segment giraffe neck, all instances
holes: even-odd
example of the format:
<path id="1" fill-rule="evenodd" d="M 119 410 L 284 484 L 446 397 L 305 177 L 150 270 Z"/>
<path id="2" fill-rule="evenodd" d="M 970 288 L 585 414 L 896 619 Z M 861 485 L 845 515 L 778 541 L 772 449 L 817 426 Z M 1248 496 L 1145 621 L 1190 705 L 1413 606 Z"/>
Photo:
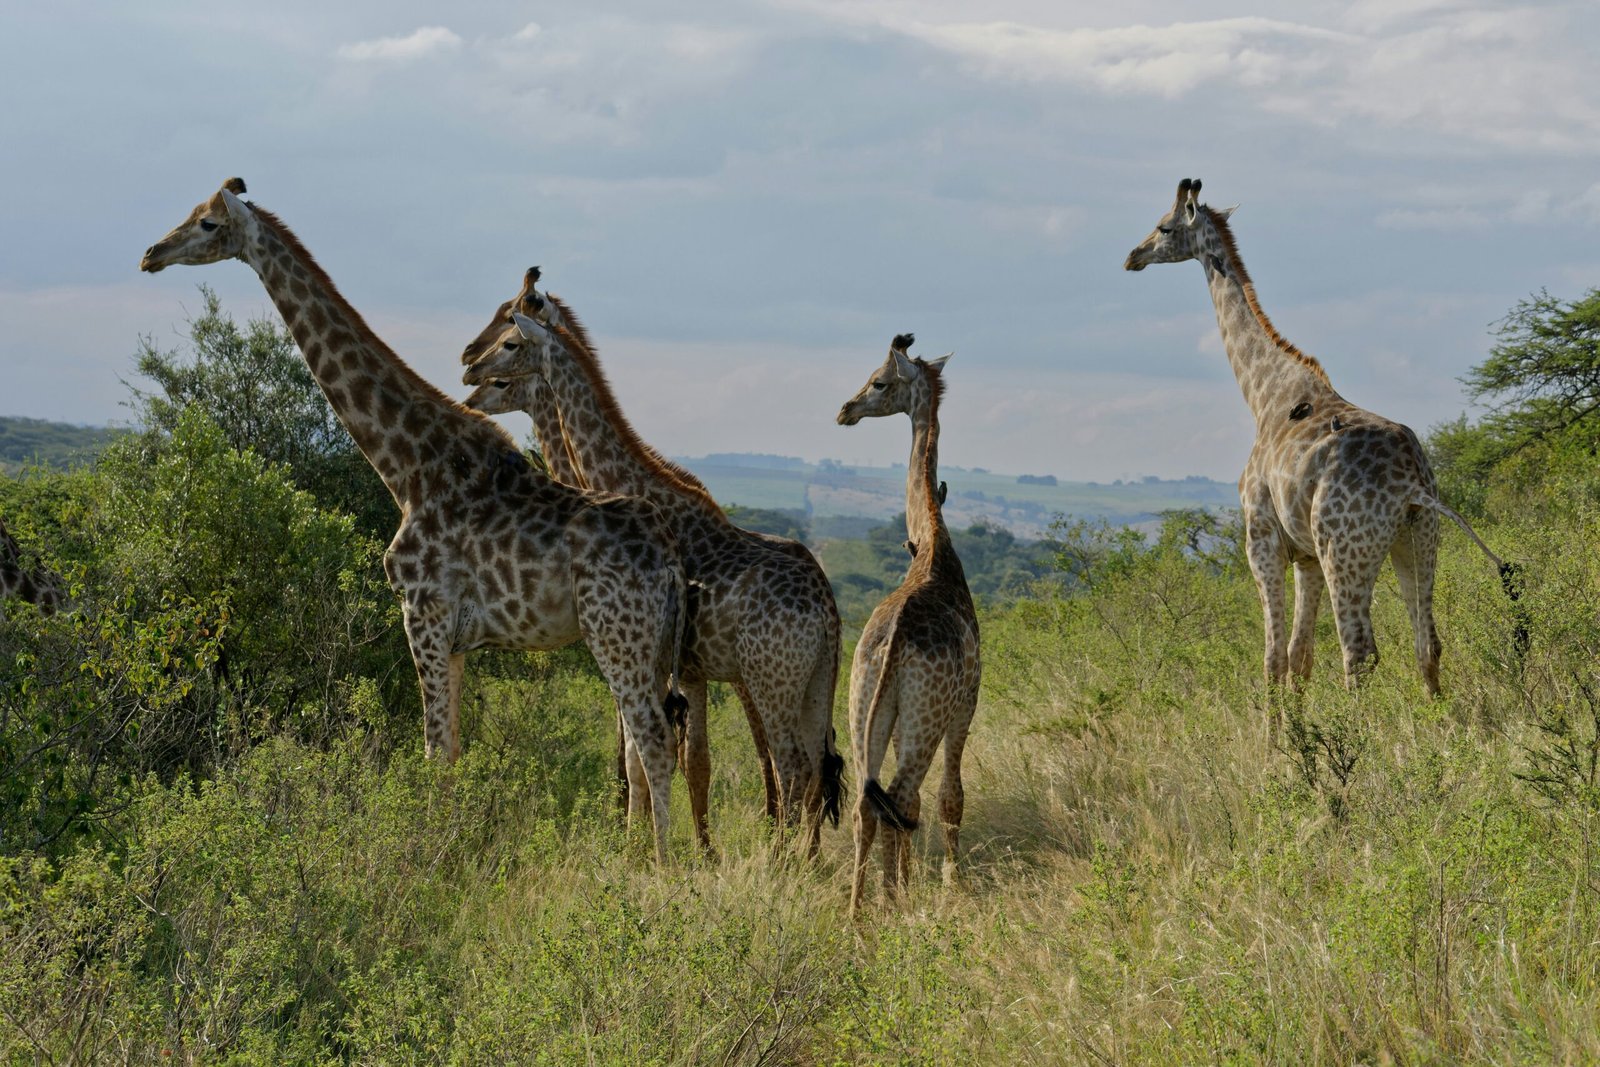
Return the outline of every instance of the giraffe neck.
<path id="1" fill-rule="evenodd" d="M 555 342 L 549 346 L 545 362 L 546 378 L 571 455 L 586 487 L 641 497 L 661 505 L 681 505 L 687 500 L 699 503 L 710 513 L 723 514 L 703 484 L 687 471 L 667 460 L 640 439 L 621 409 L 597 358 L 575 318 L 562 306 L 562 322 L 553 327 Z"/>
<path id="2" fill-rule="evenodd" d="M 916 405 L 910 413 L 913 431 L 906 486 L 906 517 L 908 538 L 921 549 L 934 543 L 936 536 L 943 528 L 942 513 L 937 498 L 938 450 L 939 427 L 937 395 L 930 389 L 924 401 Z"/>
<path id="3" fill-rule="evenodd" d="M 1261 309 L 1251 281 L 1225 222 L 1208 213 L 1201 234 L 1200 261 L 1204 269 L 1228 360 L 1259 429 L 1271 420 L 1281 419 L 1297 402 L 1332 388 L 1321 365 L 1282 337 Z"/>
<path id="4" fill-rule="evenodd" d="M 518 449 L 506 432 L 486 418 L 467 411 L 427 383 L 382 342 L 346 300 L 293 234 L 268 212 L 253 209 L 259 224 L 241 256 L 257 273 L 338 418 L 401 507 L 418 502 L 425 491 L 422 470 L 452 457 L 469 472 L 475 464 L 487 465 Z"/>
<path id="5" fill-rule="evenodd" d="M 534 375 L 530 380 L 531 394 L 527 398 L 523 409 L 532 421 L 534 435 L 552 477 L 564 484 L 575 487 L 592 488 L 584 479 L 581 469 L 574 457 L 551 388 L 541 375 Z"/>

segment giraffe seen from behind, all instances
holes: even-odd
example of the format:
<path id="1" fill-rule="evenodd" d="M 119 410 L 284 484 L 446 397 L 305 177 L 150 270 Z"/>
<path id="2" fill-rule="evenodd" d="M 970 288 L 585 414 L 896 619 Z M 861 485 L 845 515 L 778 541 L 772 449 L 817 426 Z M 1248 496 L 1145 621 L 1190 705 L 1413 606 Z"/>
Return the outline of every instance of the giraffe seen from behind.
<path id="1" fill-rule="evenodd" d="M 836 417 L 841 425 L 854 425 L 863 418 L 906 413 L 912 423 L 912 446 L 907 475 L 907 526 L 913 559 L 901 586 L 874 610 L 855 650 L 849 687 L 852 753 L 863 788 L 854 810 L 854 872 L 850 907 L 852 916 L 860 913 L 870 848 L 882 824 L 885 893 L 892 897 L 909 876 L 910 835 L 918 823 L 921 784 L 941 743 L 944 748 L 944 771 L 939 793 L 939 814 L 944 836 L 946 882 L 955 876 L 964 800 L 960 763 L 978 698 L 981 670 L 978 622 L 965 576 L 942 515 L 943 488 L 937 481 L 938 412 L 943 390 L 942 371 L 948 356 L 929 361 L 907 355 L 914 337 L 905 333 L 893 339 L 888 357 Z M 886 790 L 877 778 L 891 739 L 895 742 L 896 774 Z"/>
<path id="2" fill-rule="evenodd" d="M 464 653 L 477 648 L 553 649 L 584 638 L 614 696 L 648 781 L 658 863 L 666 861 L 668 794 L 675 757 L 666 699 L 686 617 L 686 589 L 672 534 L 655 508 L 641 501 L 561 486 L 530 466 L 507 433 L 490 419 L 464 408 L 421 379 L 375 335 L 294 235 L 275 216 L 241 199 L 245 184 L 235 177 L 145 253 L 140 269 L 153 273 L 172 265 L 239 259 L 256 271 L 337 415 L 398 503 L 402 521 L 384 556 L 385 571 L 403 604 L 404 625 L 423 694 L 426 752 L 453 761 L 460 751 L 458 713 Z"/>
<path id="3" fill-rule="evenodd" d="M 1491 552 L 1458 514 L 1439 501 L 1432 470 L 1413 431 L 1354 405 L 1336 393 L 1320 363 L 1282 338 L 1262 310 L 1227 221 L 1233 209 L 1214 209 L 1199 202 L 1200 180 L 1181 181 L 1174 205 L 1126 259 L 1125 270 L 1138 271 L 1151 264 L 1199 260 L 1205 274 L 1227 356 L 1256 424 L 1255 441 L 1239 484 L 1248 560 L 1264 608 L 1266 639 L 1264 674 L 1270 690 L 1308 678 L 1312 667 L 1315 623 L 1325 585 L 1331 596 L 1347 686 L 1354 687 L 1379 659 L 1369 613 L 1373 592 L 1384 558 L 1391 558 L 1412 625 L 1416 661 L 1429 694 L 1438 694 L 1440 647 L 1432 606 L 1441 514 L 1454 520 L 1499 567 L 1511 593 L 1511 568 Z M 1292 634 L 1285 640 L 1285 570 L 1292 564 L 1296 578 Z"/>
<path id="4" fill-rule="evenodd" d="M 790 824 L 805 814 L 808 848 L 815 852 L 820 814 L 837 817 L 842 762 L 832 743 L 832 705 L 838 665 L 839 621 L 828 580 L 810 552 L 798 542 L 740 529 L 729 520 L 700 481 L 643 442 L 624 415 L 581 323 L 561 300 L 534 288 L 539 276 L 537 268 L 525 274 L 523 289 L 511 303 L 512 321 L 499 313 L 463 354 L 465 383 L 479 385 L 467 403 L 484 411 L 527 409 L 538 427 L 559 424 L 583 485 L 635 495 L 656 505 L 671 520 L 693 591 L 694 610 L 685 654 L 683 688 L 689 707 L 683 759 L 698 831 L 706 844 L 710 761 L 706 724 L 706 681 L 731 682 L 746 710 L 768 788 L 768 814 Z M 529 380 L 541 380 L 560 418 L 537 412 L 538 389 Z M 544 451 L 560 453 L 560 443 L 541 440 Z"/>

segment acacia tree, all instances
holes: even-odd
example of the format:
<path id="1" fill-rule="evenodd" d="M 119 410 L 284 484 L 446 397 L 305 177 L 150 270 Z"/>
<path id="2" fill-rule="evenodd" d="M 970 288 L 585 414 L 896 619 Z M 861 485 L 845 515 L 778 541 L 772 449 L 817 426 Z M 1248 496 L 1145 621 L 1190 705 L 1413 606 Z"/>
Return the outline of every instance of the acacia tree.
<path id="1" fill-rule="evenodd" d="M 1490 412 L 1475 424 L 1463 417 L 1435 428 L 1428 442 L 1446 495 L 1472 510 L 1481 506 L 1485 485 L 1494 469 L 1512 458 L 1532 451 L 1576 449 L 1591 456 L 1600 448 L 1600 291 L 1599 287 L 1572 301 L 1562 301 L 1543 290 L 1521 301 L 1494 327 L 1496 341 L 1488 358 L 1461 379 L 1470 397 L 1489 404 Z"/>

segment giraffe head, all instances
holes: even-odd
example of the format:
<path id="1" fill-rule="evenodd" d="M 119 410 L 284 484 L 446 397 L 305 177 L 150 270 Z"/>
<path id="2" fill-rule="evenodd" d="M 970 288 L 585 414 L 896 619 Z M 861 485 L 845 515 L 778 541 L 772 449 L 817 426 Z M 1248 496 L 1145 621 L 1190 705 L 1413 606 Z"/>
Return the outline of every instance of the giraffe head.
<path id="1" fill-rule="evenodd" d="M 257 221 L 249 206 L 239 198 L 246 190 L 243 180 L 234 176 L 225 181 L 218 192 L 194 208 L 186 219 L 144 252 L 140 266 L 141 271 L 155 273 L 172 264 L 205 264 L 240 256 Z"/>
<path id="2" fill-rule="evenodd" d="M 502 327 L 480 355 L 463 373 L 463 384 L 477 385 L 494 380 L 528 376 L 539 376 L 546 373 L 548 356 L 552 345 L 557 343 L 554 333 L 540 321 L 512 309 L 509 324 Z M 547 302 L 544 306 L 554 313 L 554 305 Z"/>
<path id="3" fill-rule="evenodd" d="M 562 322 L 560 309 L 536 289 L 542 270 L 536 265 L 525 272 L 521 288 L 516 296 L 500 305 L 488 324 L 464 349 L 460 360 L 464 366 L 470 366 L 500 347 L 512 325 L 512 313 L 518 313 L 544 324 L 558 324 Z"/>
<path id="4" fill-rule="evenodd" d="M 902 412 L 912 414 L 927 407 L 942 388 L 940 377 L 944 365 L 953 352 L 929 361 L 909 356 L 908 349 L 914 341 L 913 334 L 900 334 L 893 339 L 887 359 L 870 377 L 858 393 L 843 405 L 837 417 L 837 422 L 842 425 L 854 425 L 863 418 L 887 416 Z"/>
<path id="5" fill-rule="evenodd" d="M 537 374 L 525 374 L 516 376 L 490 378 L 481 382 L 463 402 L 464 406 L 488 415 L 527 411 L 543 401 L 543 394 L 547 386 L 545 379 Z"/>
<path id="6" fill-rule="evenodd" d="M 1235 209 L 1213 209 L 1199 203 L 1198 199 L 1202 184 L 1199 179 L 1183 179 L 1179 184 L 1174 205 L 1144 240 L 1130 252 L 1125 262 L 1125 270 L 1138 271 L 1153 263 L 1173 263 L 1198 258 L 1206 249 L 1209 230 L 1208 222 L 1212 215 L 1225 220 Z"/>

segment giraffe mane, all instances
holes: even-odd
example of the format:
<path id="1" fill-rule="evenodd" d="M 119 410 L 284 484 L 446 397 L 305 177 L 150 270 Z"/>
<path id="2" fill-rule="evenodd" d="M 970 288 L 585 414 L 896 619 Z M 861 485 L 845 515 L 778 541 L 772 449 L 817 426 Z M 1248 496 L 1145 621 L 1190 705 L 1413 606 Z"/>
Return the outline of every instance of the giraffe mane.
<path id="1" fill-rule="evenodd" d="M 346 299 L 331 278 L 293 231 L 274 214 L 252 203 L 250 209 L 323 286 L 329 299 L 346 318 L 357 335 L 358 341 L 386 355 L 401 376 L 428 399 L 438 403 L 493 435 L 492 445 L 520 452 L 510 433 L 489 417 L 465 406 L 422 377 L 373 331 L 362 316 Z"/>
<path id="2" fill-rule="evenodd" d="M 622 410 L 583 324 L 564 301 L 547 291 L 543 296 L 555 305 L 560 315 L 560 325 L 555 327 L 557 334 L 569 342 L 568 347 L 588 380 L 602 417 L 611 425 L 624 447 L 649 470 L 665 478 L 687 494 L 720 514 L 721 510 L 705 485 L 691 472 L 662 455 L 638 435 Z"/>
<path id="3" fill-rule="evenodd" d="M 1252 281 L 1239 254 L 1236 242 L 1226 219 L 1205 207 L 1206 213 L 1222 242 L 1228 261 L 1229 270 L 1240 282 L 1248 307 L 1267 336 L 1277 348 L 1301 364 L 1325 385 L 1332 387 L 1326 371 L 1317 359 L 1304 352 L 1281 335 L 1260 306 Z"/>
<path id="4" fill-rule="evenodd" d="M 938 499 L 936 462 L 934 458 L 937 451 L 935 447 L 926 450 L 923 457 L 923 470 L 921 474 L 927 488 L 925 499 L 929 529 L 933 532 L 935 545 L 948 540 L 948 531 L 942 515 L 942 509 Z M 944 391 L 941 367 L 925 361 L 919 357 L 914 357 L 912 362 L 921 368 L 930 388 L 929 421 L 934 433 L 938 432 L 938 414 Z M 930 558 L 935 546 L 928 546 Z"/>

